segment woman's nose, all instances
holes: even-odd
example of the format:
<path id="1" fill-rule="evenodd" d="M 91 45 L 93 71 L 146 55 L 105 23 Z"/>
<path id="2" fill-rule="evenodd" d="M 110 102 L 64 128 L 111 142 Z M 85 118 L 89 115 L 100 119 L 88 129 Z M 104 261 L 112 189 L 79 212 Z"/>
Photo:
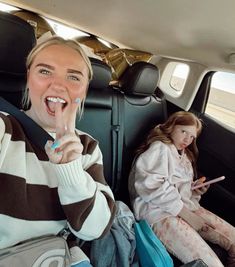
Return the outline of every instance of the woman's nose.
<path id="1" fill-rule="evenodd" d="M 65 81 L 61 78 L 58 77 L 53 80 L 51 85 L 54 90 L 59 91 L 65 91 L 66 89 L 66 85 Z"/>

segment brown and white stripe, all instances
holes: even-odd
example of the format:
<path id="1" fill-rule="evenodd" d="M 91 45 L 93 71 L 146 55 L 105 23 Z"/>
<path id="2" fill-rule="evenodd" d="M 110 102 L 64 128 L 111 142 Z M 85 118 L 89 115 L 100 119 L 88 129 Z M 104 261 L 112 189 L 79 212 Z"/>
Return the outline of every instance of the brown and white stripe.
<path id="1" fill-rule="evenodd" d="M 107 184 L 103 175 L 102 155 L 97 143 L 92 137 L 85 133 L 77 131 L 81 139 L 84 149 L 80 158 L 72 162 L 65 164 L 54 164 L 49 161 L 45 152 L 36 146 L 27 138 L 21 125 L 14 117 L 5 113 L 0 113 L 0 223 L 0 248 L 10 246 L 23 240 L 45 234 L 57 234 L 68 223 L 71 230 L 77 237 L 87 240 L 98 238 L 110 228 L 115 211 L 114 199 L 111 190 Z"/>

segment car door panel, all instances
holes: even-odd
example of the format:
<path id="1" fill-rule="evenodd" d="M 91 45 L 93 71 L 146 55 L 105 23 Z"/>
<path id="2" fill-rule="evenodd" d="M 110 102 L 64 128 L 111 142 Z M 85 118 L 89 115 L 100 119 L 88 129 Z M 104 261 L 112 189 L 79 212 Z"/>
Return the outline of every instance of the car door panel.
<path id="1" fill-rule="evenodd" d="M 199 171 L 204 175 L 210 178 L 214 178 L 223 175 L 227 176 L 225 180 L 212 185 L 210 187 L 207 193 L 202 197 L 202 205 L 228 221 L 234 225 L 235 225 L 235 219 L 233 214 L 235 209 L 235 144 L 235 133 L 231 130 L 226 128 L 206 114 L 200 116 L 203 122 L 203 130 L 198 139 L 198 147 L 199 151 L 198 166 Z"/>

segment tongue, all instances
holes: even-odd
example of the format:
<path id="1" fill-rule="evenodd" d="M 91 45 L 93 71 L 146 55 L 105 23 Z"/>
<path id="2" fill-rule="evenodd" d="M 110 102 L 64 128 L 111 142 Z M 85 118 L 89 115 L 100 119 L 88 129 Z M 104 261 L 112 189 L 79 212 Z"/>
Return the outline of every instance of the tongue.
<path id="1" fill-rule="evenodd" d="M 54 102 L 48 101 L 47 104 L 49 109 L 52 113 L 56 113 L 55 112 L 56 103 Z"/>

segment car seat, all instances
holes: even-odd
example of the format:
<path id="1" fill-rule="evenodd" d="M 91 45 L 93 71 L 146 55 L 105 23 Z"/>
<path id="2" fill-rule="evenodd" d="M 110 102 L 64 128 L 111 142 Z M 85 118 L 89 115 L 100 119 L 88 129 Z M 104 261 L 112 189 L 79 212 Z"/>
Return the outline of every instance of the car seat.
<path id="1" fill-rule="evenodd" d="M 14 15 L 4 12 L 0 12 L 0 77 L 0 96 L 1 96 L 19 108 L 21 108 L 22 93 L 26 85 L 26 68 L 25 66 L 26 58 L 29 52 L 35 44 L 36 40 L 34 31 L 33 27 L 26 22 L 22 19 Z"/>

